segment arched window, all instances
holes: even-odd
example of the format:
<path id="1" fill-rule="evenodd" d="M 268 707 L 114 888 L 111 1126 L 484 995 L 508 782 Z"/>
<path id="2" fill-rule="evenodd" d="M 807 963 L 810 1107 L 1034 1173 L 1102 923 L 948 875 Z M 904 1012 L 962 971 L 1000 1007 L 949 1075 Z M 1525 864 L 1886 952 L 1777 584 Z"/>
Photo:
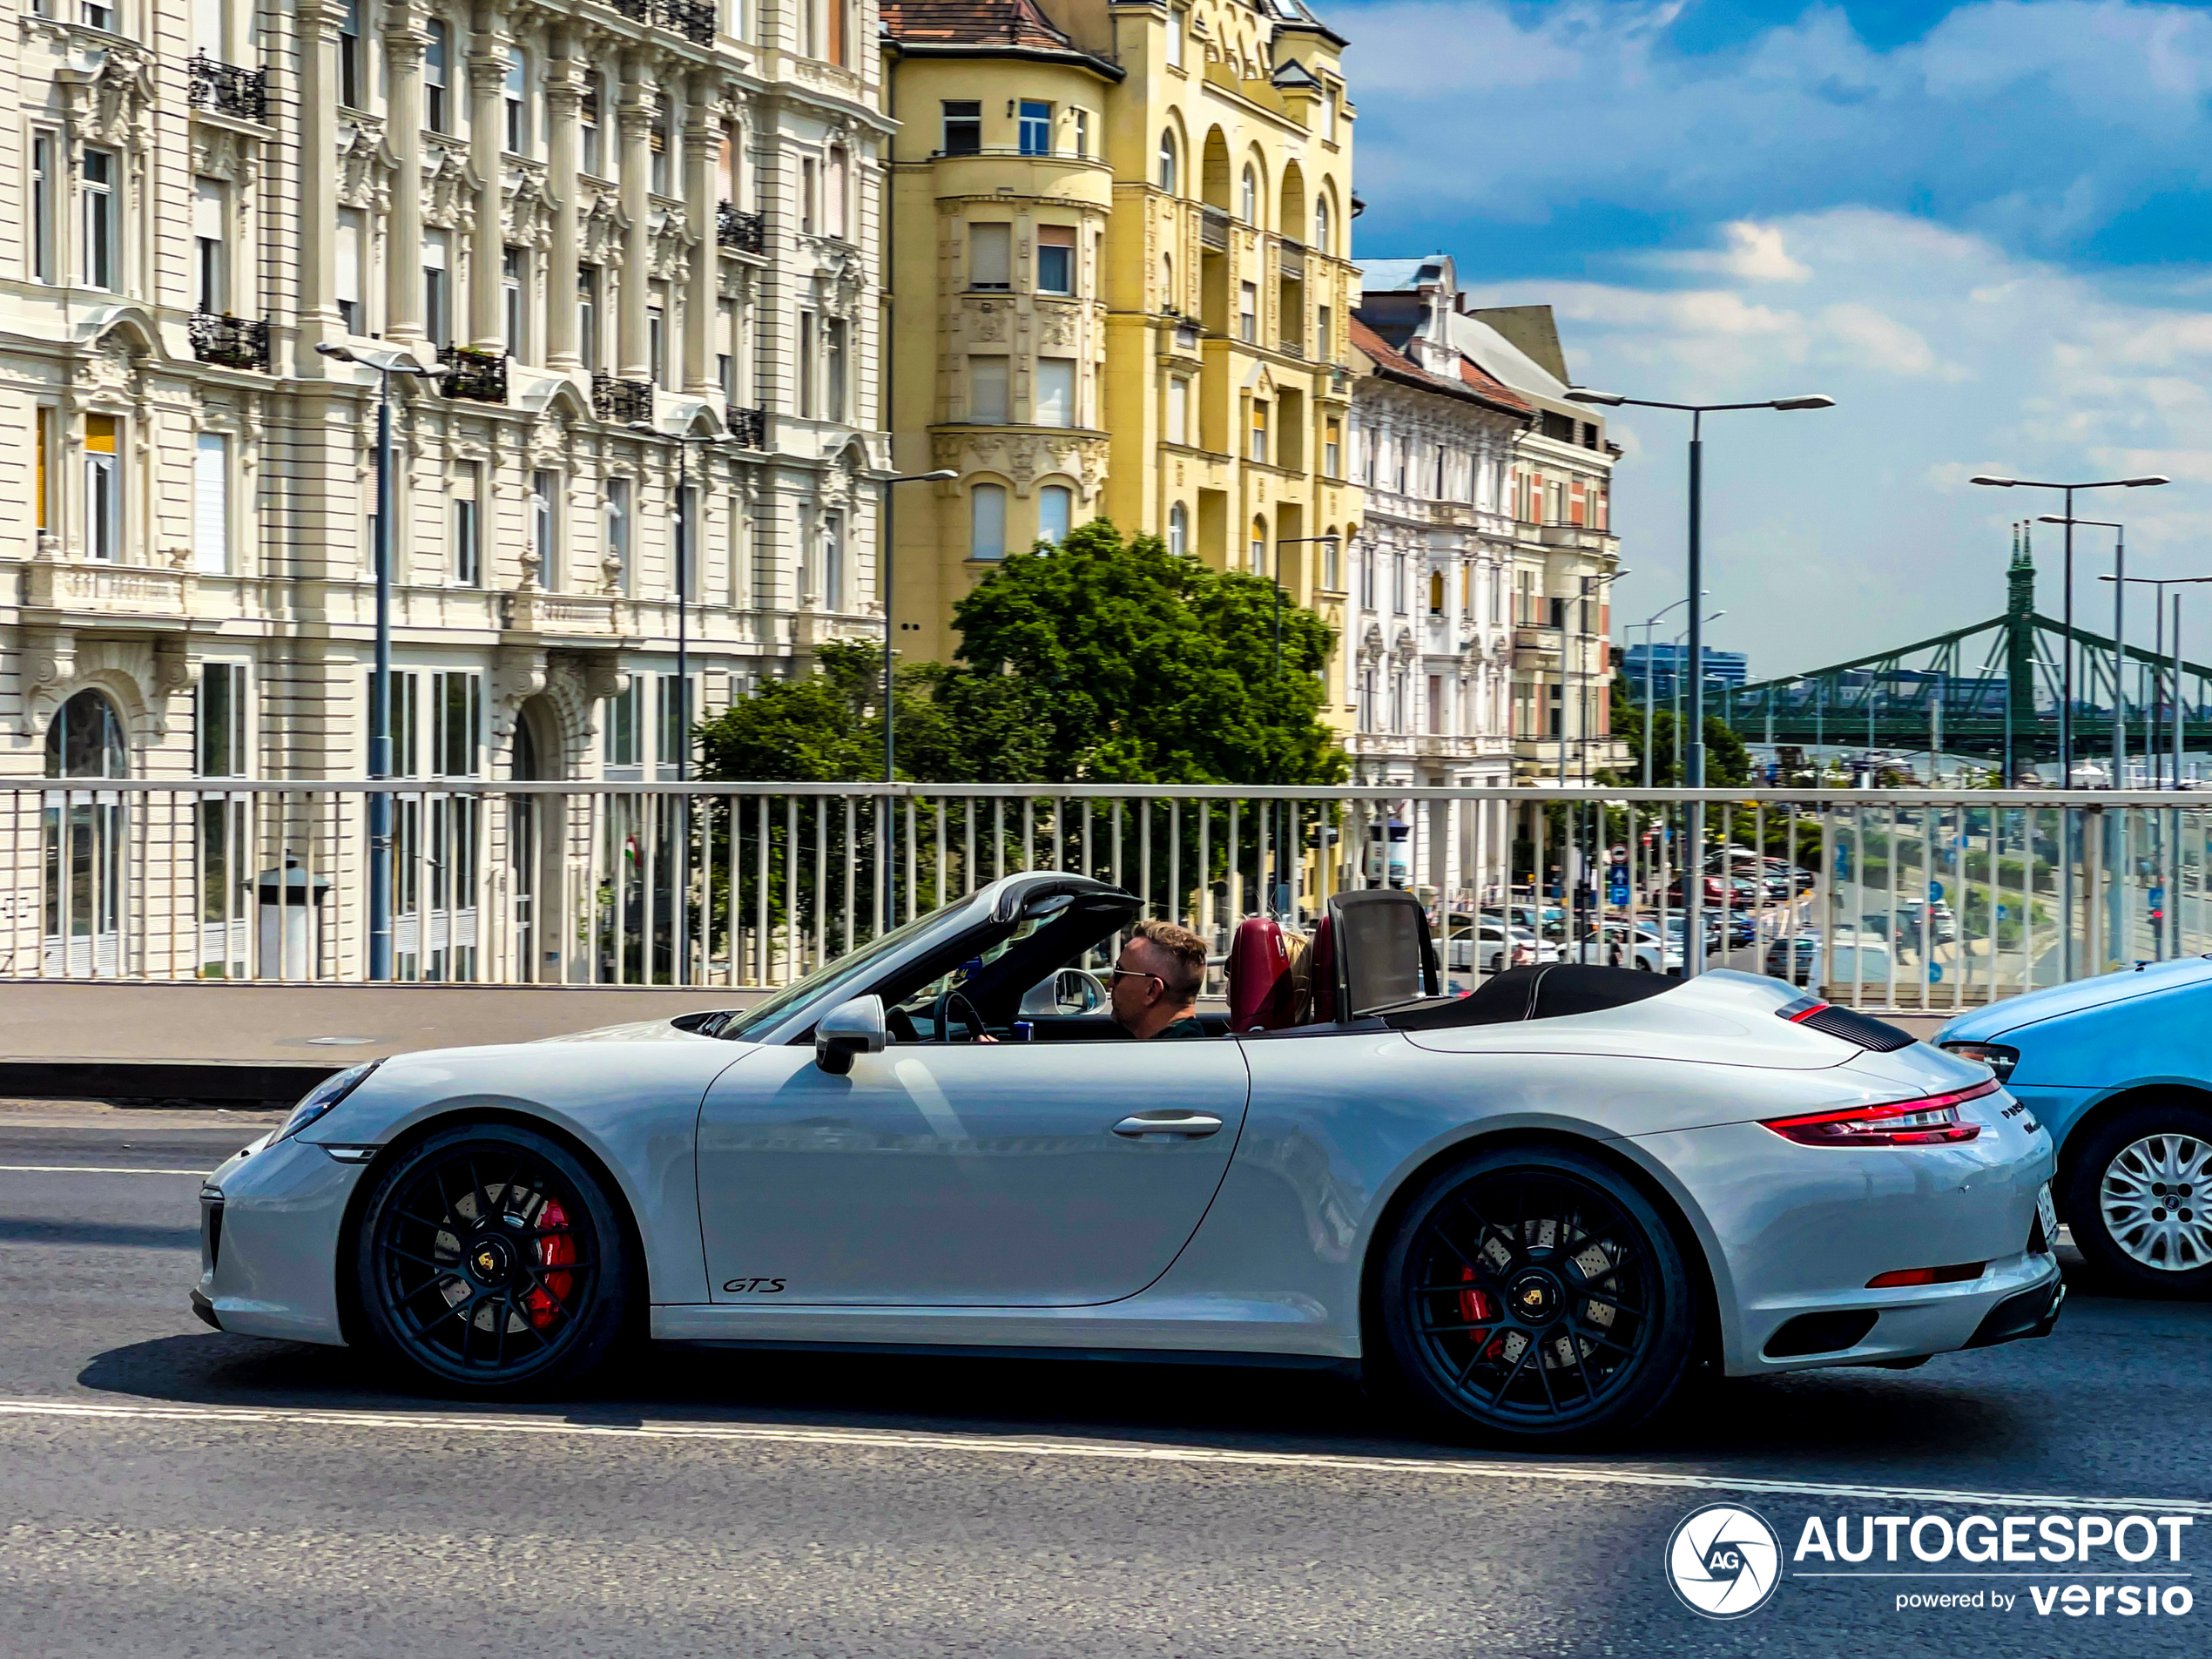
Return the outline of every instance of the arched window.
<path id="1" fill-rule="evenodd" d="M 1171 506 L 1168 519 L 1167 549 L 1172 556 L 1184 556 L 1189 554 L 1189 516 L 1185 506 L 1178 502 Z"/>
<path id="2" fill-rule="evenodd" d="M 1177 304 L 1177 293 L 1174 283 L 1174 267 L 1171 255 L 1163 253 L 1161 258 L 1160 276 L 1163 306 L 1172 309 Z"/>
<path id="3" fill-rule="evenodd" d="M 1177 192 L 1178 182 L 1178 150 L 1173 129 L 1164 129 L 1161 136 L 1158 152 L 1157 181 L 1159 189 L 1171 195 Z"/>
<path id="4" fill-rule="evenodd" d="M 1065 541 L 1071 529 L 1074 500 L 1073 491 L 1066 486 L 1048 485 L 1039 490 L 1039 539 L 1056 545 Z"/>
<path id="5" fill-rule="evenodd" d="M 1446 590 L 1445 578 L 1440 568 L 1431 570 L 1429 583 L 1428 610 L 1432 615 L 1441 615 L 1445 610 Z"/>
<path id="6" fill-rule="evenodd" d="M 1330 253 L 1332 227 L 1330 206 L 1325 195 L 1317 196 L 1314 208 L 1313 244 L 1317 251 L 1325 253 Z"/>
<path id="7" fill-rule="evenodd" d="M 97 975 L 118 972 L 121 965 L 119 930 L 125 827 L 121 801 L 113 792 L 49 792 L 43 816 L 44 931 L 47 971 Z M 115 779 L 128 776 L 128 753 L 121 722 L 111 701 L 98 690 L 77 692 L 55 713 L 45 737 L 45 772 L 54 779 Z"/>
<path id="8" fill-rule="evenodd" d="M 1262 516 L 1255 516 L 1251 523 L 1250 552 L 1250 569 L 1255 574 L 1264 575 L 1266 571 L 1267 533 L 1265 519 Z"/>
<path id="9" fill-rule="evenodd" d="M 111 701 L 103 692 L 86 689 L 71 697 L 55 715 L 45 737 L 46 776 L 52 778 L 117 779 L 128 776 L 128 757 L 121 722 Z"/>
<path id="10" fill-rule="evenodd" d="M 1252 166 L 1247 163 L 1242 173 L 1240 193 L 1240 218 L 1246 225 L 1258 225 L 1258 191 L 1257 175 Z"/>
<path id="11" fill-rule="evenodd" d="M 1003 560 L 1005 551 L 1007 510 L 1007 492 L 1001 485 L 981 482 L 971 488 L 971 558 L 981 561 Z"/>

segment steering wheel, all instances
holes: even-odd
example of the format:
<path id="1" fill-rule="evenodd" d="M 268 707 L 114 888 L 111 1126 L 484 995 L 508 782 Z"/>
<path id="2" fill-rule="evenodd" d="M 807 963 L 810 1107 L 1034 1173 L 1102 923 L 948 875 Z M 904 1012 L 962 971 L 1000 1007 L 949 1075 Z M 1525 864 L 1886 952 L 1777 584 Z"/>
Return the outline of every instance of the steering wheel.
<path id="1" fill-rule="evenodd" d="M 959 1016 L 969 1030 L 966 1042 L 975 1042 L 985 1034 L 985 1027 L 979 1013 L 970 1001 L 958 990 L 948 986 L 935 1000 L 932 1009 L 935 1042 L 949 1044 L 953 1040 L 949 1034 L 949 1023 L 953 1016 L 953 1005 L 957 1002 L 965 1012 Z"/>

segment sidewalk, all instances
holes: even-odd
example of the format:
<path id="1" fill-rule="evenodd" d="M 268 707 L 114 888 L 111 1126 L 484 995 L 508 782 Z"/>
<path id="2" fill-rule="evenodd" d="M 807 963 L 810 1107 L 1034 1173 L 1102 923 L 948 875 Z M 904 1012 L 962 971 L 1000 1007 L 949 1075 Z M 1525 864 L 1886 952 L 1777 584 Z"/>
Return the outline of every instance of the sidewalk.
<path id="1" fill-rule="evenodd" d="M 0 982 L 0 1096 L 75 1099 L 152 1098 L 290 1102 L 328 1072 L 362 1060 L 430 1048 L 529 1041 L 633 1021 L 660 1020 L 683 1012 L 747 1006 L 763 993 L 718 988 L 500 988 L 445 984 L 226 984 L 217 981 L 158 983 L 48 981 Z"/>

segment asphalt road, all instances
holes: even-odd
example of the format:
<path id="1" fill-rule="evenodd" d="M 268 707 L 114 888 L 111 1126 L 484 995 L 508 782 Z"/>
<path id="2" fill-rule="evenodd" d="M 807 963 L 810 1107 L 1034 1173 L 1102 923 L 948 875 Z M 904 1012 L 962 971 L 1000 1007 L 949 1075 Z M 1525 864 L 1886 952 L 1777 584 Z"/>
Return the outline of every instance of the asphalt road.
<path id="1" fill-rule="evenodd" d="M 2212 1606 L 2154 1618 L 2034 1610 L 2032 1588 L 2155 1583 L 2171 1603 L 2212 1550 L 2212 1307 L 2075 1297 L 2052 1339 L 1939 1359 L 1916 1372 L 1860 1371 L 1707 1386 L 1633 1447 L 1606 1455 L 1516 1460 L 1408 1436 L 1340 1378 L 1265 1370 L 654 1352 L 582 1399 L 490 1412 L 388 1392 L 359 1356 L 209 1332 L 185 1307 L 196 1265 L 195 1172 L 260 1130 L 248 1120 L 0 1111 L 0 1655 L 584 1656 L 1154 1656 L 1707 1655 L 2203 1653 Z M 1714 1502 L 1749 1503 L 1794 1548 L 1809 1517 L 2018 1515 L 2191 1515 L 2166 1580 L 2075 1579 L 2039 1562 L 2005 1580 L 1867 1577 L 1937 1569 L 1902 1561 L 1795 1562 L 1761 1610 L 1725 1623 L 1687 1612 L 1661 1572 L 1670 1533 L 1690 1513 Z M 1903 1593 L 2015 1595 L 2012 1607 L 1898 1610 Z"/>

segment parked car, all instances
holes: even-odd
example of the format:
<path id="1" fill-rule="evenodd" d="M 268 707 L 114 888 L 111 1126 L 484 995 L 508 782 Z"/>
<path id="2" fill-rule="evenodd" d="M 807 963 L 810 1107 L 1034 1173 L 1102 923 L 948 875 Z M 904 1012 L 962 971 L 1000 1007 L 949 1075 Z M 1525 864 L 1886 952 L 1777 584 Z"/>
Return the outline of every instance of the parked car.
<path id="1" fill-rule="evenodd" d="M 1982 1066 L 1755 976 L 1723 971 L 1689 980 L 1564 964 L 1502 973 L 1467 996 L 1441 995 L 1426 917 L 1414 895 L 1382 888 L 1332 896 L 1329 943 L 1311 958 L 1314 1008 L 1232 983 L 1231 1004 L 1304 1022 L 1181 1041 L 1130 1042 L 1107 1012 L 1022 1014 L 1058 993 L 1056 975 L 1129 929 L 1146 900 L 1087 876 L 1014 874 L 888 933 L 746 1008 L 705 1008 L 565 1040 L 410 1053 L 339 1072 L 204 1182 L 195 1311 L 226 1332 L 378 1351 L 426 1388 L 476 1397 L 570 1388 L 631 1335 L 709 1345 L 1222 1354 L 1294 1363 L 1358 1360 L 1450 1427 L 1500 1444 L 1548 1447 L 1630 1428 L 1662 1407 L 1698 1366 L 1739 1376 L 1918 1359 L 2047 1332 L 2065 1293 L 2041 1216 L 2053 1148 Z M 1231 954 L 1278 974 L 1291 972 L 1280 951 Z"/>
<path id="2" fill-rule="evenodd" d="M 2160 962 L 2003 1000 L 1952 1018 L 1935 1038 L 1946 1050 L 1986 1063 L 2058 1146 L 2057 1206 L 2085 1258 L 2109 1281 L 2158 1295 L 2212 1295 L 2212 959 L 2191 958 Z"/>
<path id="3" fill-rule="evenodd" d="M 1683 961 L 1678 934 L 1669 941 L 1657 932 L 1616 920 L 1608 920 L 1587 930 L 1571 954 L 1574 959 L 1584 962 L 1628 968 L 1641 971 L 1680 974 Z"/>
<path id="4" fill-rule="evenodd" d="M 1446 953 L 1447 969 L 1471 970 L 1479 958 L 1482 970 L 1494 974 L 1507 968 L 1534 965 L 1561 961 L 1561 948 L 1556 942 L 1538 939 L 1524 927 L 1503 925 L 1494 916 L 1481 920 L 1478 928 L 1470 918 L 1456 918 Z"/>
<path id="5" fill-rule="evenodd" d="M 1827 954 L 1824 983 L 1831 987 L 1886 984 L 1891 979 L 1894 958 L 1888 943 L 1872 933 L 1838 927 Z M 1811 986 L 1822 970 L 1821 933 L 1809 927 L 1775 941 L 1766 952 L 1766 974 L 1800 986 Z"/>

